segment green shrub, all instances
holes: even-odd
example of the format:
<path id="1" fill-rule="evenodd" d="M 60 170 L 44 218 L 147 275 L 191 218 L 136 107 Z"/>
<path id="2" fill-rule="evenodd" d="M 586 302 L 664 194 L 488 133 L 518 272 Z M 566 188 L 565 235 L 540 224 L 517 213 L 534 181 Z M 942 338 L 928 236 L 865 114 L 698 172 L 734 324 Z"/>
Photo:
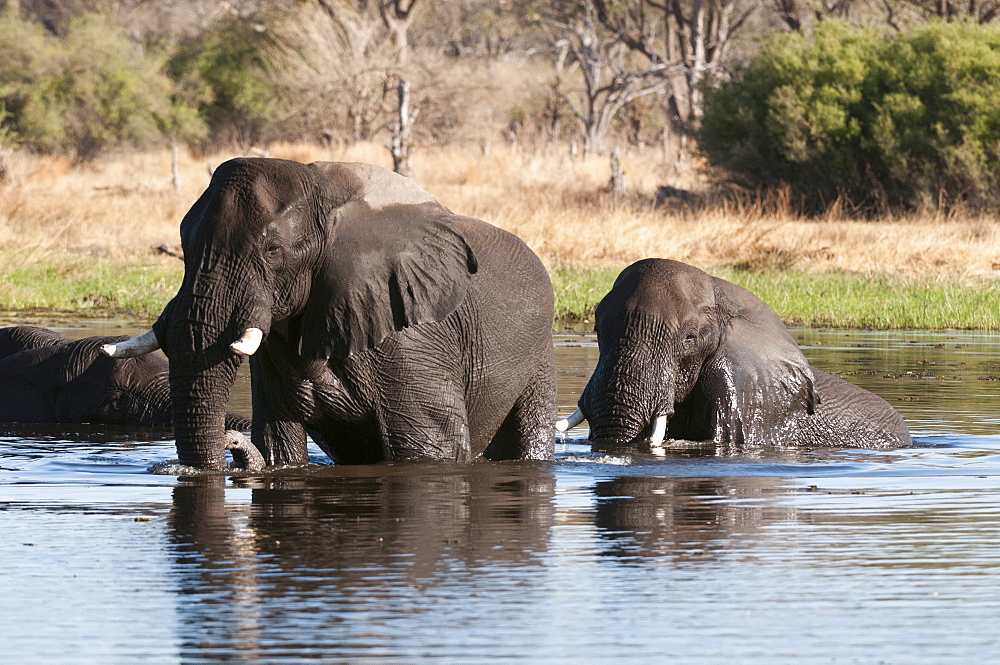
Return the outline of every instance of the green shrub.
<path id="1" fill-rule="evenodd" d="M 235 142 L 245 146 L 267 140 L 265 130 L 279 111 L 278 95 L 270 82 L 261 55 L 268 38 L 266 33 L 255 30 L 253 25 L 240 21 L 223 21 L 209 32 L 196 35 L 181 43 L 169 63 L 169 73 L 185 92 L 185 98 L 198 109 L 198 113 L 208 124 L 212 141 L 221 144 Z"/>
<path id="2" fill-rule="evenodd" d="M 14 141 L 31 149 L 48 152 L 69 152 L 79 161 L 90 160 L 106 149 L 124 146 L 141 147 L 164 141 L 168 137 L 186 139 L 201 134 L 203 127 L 191 108 L 176 98 L 172 82 L 164 75 L 162 59 L 129 39 L 122 28 L 103 15 L 90 14 L 71 21 L 64 38 L 48 35 L 38 25 L 22 20 L 11 11 L 0 15 L 0 51 L 5 55 L 0 61 L 0 107 L 6 111 L 2 128 Z"/>
<path id="3" fill-rule="evenodd" d="M 699 136 L 700 145 L 711 163 L 723 168 L 747 186 L 767 188 L 786 183 L 811 212 L 822 210 L 841 197 L 871 213 L 899 206 L 910 209 L 961 203 L 979 208 L 996 204 L 998 197 L 1000 142 L 1000 29 L 961 23 L 935 23 L 910 33 L 890 37 L 824 20 L 810 38 L 797 33 L 775 34 L 759 54 L 727 80 L 706 91 L 705 113 Z"/>

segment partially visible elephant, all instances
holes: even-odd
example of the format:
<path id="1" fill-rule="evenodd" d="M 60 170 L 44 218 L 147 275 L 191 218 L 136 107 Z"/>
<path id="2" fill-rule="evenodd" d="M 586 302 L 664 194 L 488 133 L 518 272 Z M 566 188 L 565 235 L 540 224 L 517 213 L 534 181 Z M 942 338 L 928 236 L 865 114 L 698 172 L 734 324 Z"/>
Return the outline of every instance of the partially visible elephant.
<path id="1" fill-rule="evenodd" d="M 587 419 L 590 425 L 590 440 L 600 448 L 647 443 L 658 445 L 666 438 L 749 446 L 808 446 L 813 445 L 891 449 L 911 444 L 910 432 L 899 414 L 882 398 L 830 374 L 811 367 L 780 320 L 764 302 L 745 289 L 675 260 L 645 259 L 626 268 L 596 309 L 596 329 L 600 352 L 598 363 L 578 402 L 580 410 L 556 425 L 562 431 Z"/>
<path id="2" fill-rule="evenodd" d="M 74 340 L 49 329 L 31 326 L 0 327 L 0 423 L 92 423 L 152 427 L 169 427 L 172 422 L 169 393 L 167 360 L 161 355 L 154 354 L 128 359 L 113 359 L 100 352 L 103 345 L 119 342 L 129 338 L 101 336 Z M 249 419 L 227 413 L 226 425 L 229 430 L 250 430 Z"/>
<path id="3" fill-rule="evenodd" d="M 554 447 L 555 377 L 551 332 L 553 293 L 546 269 L 528 247 L 515 236 L 479 220 L 455 215 L 409 179 L 375 166 L 349 163 L 300 163 L 276 159 L 244 158 L 225 162 L 180 224 L 186 273 L 178 292 L 148 333 L 109 350 L 117 356 L 162 348 L 169 358 L 177 452 L 183 465 L 222 468 L 223 411 L 242 355 L 250 355 L 253 414 L 252 439 L 270 465 L 306 463 L 306 433 L 339 464 L 418 458 L 464 461 L 476 459 L 551 459 Z"/>

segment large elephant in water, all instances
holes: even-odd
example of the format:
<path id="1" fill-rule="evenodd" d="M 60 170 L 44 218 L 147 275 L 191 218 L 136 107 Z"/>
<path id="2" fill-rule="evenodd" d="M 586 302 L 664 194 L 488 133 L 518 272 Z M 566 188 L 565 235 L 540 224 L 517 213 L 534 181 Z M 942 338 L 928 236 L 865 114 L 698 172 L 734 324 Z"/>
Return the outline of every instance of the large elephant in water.
<path id="1" fill-rule="evenodd" d="M 100 353 L 102 346 L 122 341 L 128 337 L 98 336 L 74 340 L 49 329 L 32 326 L 0 327 L 0 423 L 89 423 L 149 427 L 168 427 L 172 424 L 167 361 L 161 354 L 150 354 L 135 358 L 113 359 Z M 225 424 L 231 430 L 250 429 L 250 419 L 227 413 Z"/>
<path id="2" fill-rule="evenodd" d="M 186 273 L 179 290 L 148 333 L 109 351 L 119 356 L 161 347 L 169 358 L 175 434 L 181 464 L 221 469 L 224 407 L 242 356 L 250 355 L 253 414 L 252 439 L 270 465 L 306 463 L 306 433 L 336 462 L 355 463 L 422 457 L 450 460 L 552 458 L 555 380 L 551 333 L 553 298 L 549 277 L 539 259 L 517 237 L 479 220 L 453 214 L 412 181 L 379 167 L 348 163 L 302 163 L 272 159 L 234 159 L 218 167 L 209 186 L 180 223 Z"/>
<path id="3" fill-rule="evenodd" d="M 830 374 L 811 367 L 782 323 L 766 304 L 747 290 L 678 261 L 648 258 L 625 268 L 596 310 L 596 329 L 600 352 L 598 363 L 580 398 L 578 411 L 556 425 L 561 430 L 589 420 L 591 441 L 601 448 L 649 442 L 658 446 L 665 437 L 748 446 L 796 446 L 819 445 L 889 449 L 912 443 L 908 430 L 900 415 L 882 398 Z"/>

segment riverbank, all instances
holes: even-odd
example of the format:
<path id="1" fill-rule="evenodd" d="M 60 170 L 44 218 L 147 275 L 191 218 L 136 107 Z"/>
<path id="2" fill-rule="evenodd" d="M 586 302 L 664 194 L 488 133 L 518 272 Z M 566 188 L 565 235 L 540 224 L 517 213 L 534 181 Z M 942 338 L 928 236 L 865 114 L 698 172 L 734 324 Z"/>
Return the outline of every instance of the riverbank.
<path id="1" fill-rule="evenodd" d="M 709 273 L 741 285 L 765 300 L 786 324 L 825 327 L 887 329 L 1000 329 L 997 283 L 986 279 L 963 280 L 899 275 L 864 275 L 852 273 L 815 273 L 793 270 L 761 272 L 709 267 Z M 24 252 L 0 251 L 0 321 L 7 324 L 42 317 L 120 318 L 146 322 L 153 321 L 178 288 L 183 274 L 183 262 L 171 256 L 95 257 L 67 253 L 49 254 L 24 261 Z M 594 268 L 560 267 L 550 268 L 556 300 L 555 329 L 593 323 L 593 309 L 611 287 L 621 267 Z"/>
<path id="2" fill-rule="evenodd" d="M 787 324 L 888 329 L 1000 329 L 996 284 L 1000 283 L 1000 224 L 993 218 L 980 215 L 915 215 L 865 222 L 832 212 L 821 219 L 798 217 L 780 194 L 761 200 L 706 200 L 695 168 L 679 171 L 652 150 L 622 152 L 627 192 L 616 202 L 608 188 L 609 166 L 606 156 L 572 156 L 555 148 L 530 152 L 500 142 L 492 146 L 423 148 L 414 155 L 415 180 L 455 212 L 482 218 L 521 237 L 549 267 L 556 294 L 556 326 L 592 321 L 592 311 L 622 268 L 638 259 L 655 256 L 677 259 L 744 286 L 765 300 Z M 236 154 L 194 155 L 180 151 L 175 187 L 169 151 L 124 155 L 85 167 L 74 167 L 64 159 L 16 154 L 11 159 L 12 181 L 0 191 L 0 307 L 11 321 L 27 311 L 151 321 L 176 291 L 183 269 L 177 257 L 155 254 L 153 247 L 179 245 L 179 221 L 208 184 L 209 168 Z M 362 144 L 339 148 L 308 145 L 271 146 L 270 156 L 300 161 L 343 160 L 389 165 L 388 153 L 381 146 Z"/>
<path id="3" fill-rule="evenodd" d="M 865 275 L 850 273 L 812 273 L 800 271 L 755 272 L 721 268 L 707 270 L 711 274 L 744 287 L 768 303 L 786 325 L 838 328 L 893 329 L 959 329 L 1000 330 L 1000 313 L 997 284 L 994 280 L 979 279 L 962 281 L 900 275 Z M 552 271 L 555 292 L 557 321 L 592 321 L 593 309 L 614 282 L 618 270 L 575 271 L 570 268 Z"/>

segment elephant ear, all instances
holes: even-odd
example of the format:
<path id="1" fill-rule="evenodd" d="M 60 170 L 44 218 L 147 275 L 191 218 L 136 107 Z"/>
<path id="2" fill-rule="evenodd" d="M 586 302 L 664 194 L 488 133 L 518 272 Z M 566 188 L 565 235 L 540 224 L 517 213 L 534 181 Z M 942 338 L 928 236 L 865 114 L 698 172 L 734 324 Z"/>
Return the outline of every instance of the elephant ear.
<path id="1" fill-rule="evenodd" d="M 463 303 L 478 262 L 462 231 L 454 223 L 454 215 L 410 181 L 390 173 L 393 179 L 375 167 L 365 167 L 363 171 L 346 170 L 354 192 L 345 203 L 343 192 L 336 197 L 337 205 L 327 218 L 326 245 L 302 319 L 300 353 L 306 359 L 343 358 L 375 346 L 393 333 L 408 327 L 444 319 Z M 397 186 L 400 202 L 392 202 L 392 186 Z M 343 177 L 335 182 L 344 185 Z"/>
<path id="2" fill-rule="evenodd" d="M 716 297 L 722 311 L 724 324 L 719 349 L 703 364 L 700 382 L 703 393 L 715 406 L 714 436 L 718 440 L 750 445 L 781 444 L 784 437 L 790 433 L 787 428 L 799 417 L 813 414 L 819 402 L 812 370 L 795 341 L 775 314 L 762 300 L 738 286 L 713 277 L 716 287 Z"/>

